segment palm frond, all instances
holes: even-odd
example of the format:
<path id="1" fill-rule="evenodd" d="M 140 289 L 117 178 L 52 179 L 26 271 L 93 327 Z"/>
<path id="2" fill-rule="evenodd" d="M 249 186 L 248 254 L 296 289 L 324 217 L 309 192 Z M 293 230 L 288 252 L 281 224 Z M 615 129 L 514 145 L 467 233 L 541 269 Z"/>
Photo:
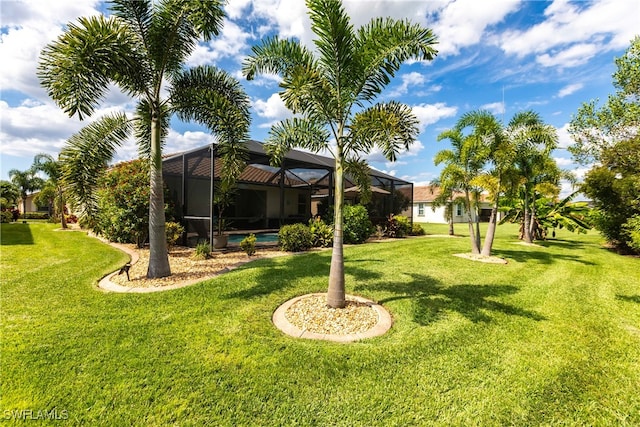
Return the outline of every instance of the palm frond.
<path id="1" fill-rule="evenodd" d="M 392 101 L 391 102 L 377 104 L 356 114 L 350 127 L 351 149 L 355 151 L 368 151 L 374 146 L 378 146 L 389 161 L 395 161 L 401 150 L 407 150 L 415 141 L 419 132 L 417 119 L 408 105 Z"/>
<path id="2" fill-rule="evenodd" d="M 373 20 L 368 24 L 358 29 L 354 53 L 358 59 L 357 63 L 362 68 L 353 75 L 357 89 L 358 99 L 367 102 L 375 98 L 389 83 L 391 79 L 399 69 L 403 62 L 412 59 L 420 61 L 429 61 L 435 58 L 437 51 L 434 47 L 438 40 L 432 30 L 403 20 L 394 20 L 390 18 L 378 18 Z"/>
<path id="3" fill-rule="evenodd" d="M 151 155 L 151 126 L 152 112 L 148 100 L 143 99 L 137 104 L 135 115 L 137 119 L 134 124 L 134 134 L 138 147 L 139 157 L 149 159 Z M 164 146 L 170 129 L 170 124 L 171 112 L 167 104 L 163 103 L 160 107 L 160 113 L 158 114 L 160 118 L 161 146 L 161 150 Z"/>
<path id="4" fill-rule="evenodd" d="M 103 117 L 85 127 L 68 139 L 60 154 L 60 158 L 63 184 L 69 196 L 69 200 L 73 206 L 79 209 L 81 213 L 89 218 L 95 217 L 97 210 L 97 200 L 95 191 L 99 180 L 116 150 L 128 136 L 131 131 L 131 123 L 123 112 Z"/>
<path id="5" fill-rule="evenodd" d="M 100 16 L 79 18 L 78 24 L 69 24 L 68 30 L 55 41 L 43 49 L 38 67 L 38 75 L 49 96 L 70 116 L 78 115 L 81 120 L 91 115 L 108 90 L 109 82 L 114 82 L 126 92 L 137 94 L 144 92 L 146 87 L 145 76 L 141 69 L 141 65 L 147 62 L 135 43 L 136 39 L 132 32 L 115 17 L 107 18 Z"/>
<path id="6" fill-rule="evenodd" d="M 277 37 L 272 37 L 263 40 L 261 44 L 252 47 L 252 54 L 245 58 L 242 69 L 243 75 L 249 80 L 253 80 L 256 74 L 262 73 L 275 74 L 285 77 L 290 75 L 298 66 L 307 69 L 314 68 L 315 61 L 313 55 L 309 50 L 299 43 L 293 40 L 282 40 Z"/>
<path id="7" fill-rule="evenodd" d="M 345 174 L 355 183 L 359 190 L 360 204 L 365 205 L 371 201 L 372 194 L 371 185 L 370 169 L 367 163 L 364 159 L 356 158 L 349 158 L 345 161 L 344 166 Z"/>
<path id="8" fill-rule="evenodd" d="M 287 153 L 294 148 L 304 148 L 314 152 L 318 152 L 329 148 L 328 141 L 330 135 L 322 123 L 305 118 L 294 118 L 282 121 L 272 126 L 264 146 L 266 152 L 270 155 L 272 164 L 279 166 Z"/>

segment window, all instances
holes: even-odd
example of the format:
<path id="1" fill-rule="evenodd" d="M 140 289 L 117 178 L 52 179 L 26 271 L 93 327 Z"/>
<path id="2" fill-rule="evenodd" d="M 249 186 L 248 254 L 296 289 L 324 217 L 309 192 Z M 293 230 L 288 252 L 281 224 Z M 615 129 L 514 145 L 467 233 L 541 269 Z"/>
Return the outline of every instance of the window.
<path id="1" fill-rule="evenodd" d="M 424 208 L 424 203 L 418 203 L 418 216 L 423 216 L 425 215 Z"/>
<path id="2" fill-rule="evenodd" d="M 462 216 L 462 205 L 460 204 L 456 204 L 456 215 L 458 216 Z"/>
<path id="3" fill-rule="evenodd" d="M 298 196 L 298 215 L 307 215 L 307 198 L 306 194 L 299 193 Z"/>

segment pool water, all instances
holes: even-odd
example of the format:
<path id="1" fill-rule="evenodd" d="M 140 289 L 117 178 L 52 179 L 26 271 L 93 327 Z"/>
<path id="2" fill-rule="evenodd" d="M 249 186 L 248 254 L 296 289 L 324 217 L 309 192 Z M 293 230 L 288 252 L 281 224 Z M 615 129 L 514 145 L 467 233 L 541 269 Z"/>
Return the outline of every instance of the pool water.
<path id="1" fill-rule="evenodd" d="M 278 233 L 257 233 L 256 236 L 256 243 L 278 243 Z M 244 238 L 248 236 L 248 234 L 230 234 L 229 237 L 228 242 L 234 244 L 239 244 Z"/>

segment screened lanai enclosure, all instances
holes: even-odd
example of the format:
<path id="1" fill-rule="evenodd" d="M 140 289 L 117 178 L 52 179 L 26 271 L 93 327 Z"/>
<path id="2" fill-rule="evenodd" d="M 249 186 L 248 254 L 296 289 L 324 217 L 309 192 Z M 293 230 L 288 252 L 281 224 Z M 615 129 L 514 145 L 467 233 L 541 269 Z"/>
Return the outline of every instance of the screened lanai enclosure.
<path id="1" fill-rule="evenodd" d="M 334 159 L 296 150 L 289 151 L 280 167 L 270 166 L 270 159 L 259 142 L 248 141 L 248 164 L 237 181 L 237 187 L 231 205 L 223 210 L 226 233 L 262 232 L 277 231 L 283 224 L 308 223 L 309 219 L 317 216 L 325 217 L 332 212 Z M 214 203 L 215 181 L 220 179 L 221 161 L 217 156 L 215 143 L 196 149 L 167 157 L 163 162 L 163 175 L 175 213 L 176 220 L 184 226 L 186 231 L 183 244 L 194 246 L 201 242 L 212 242 L 218 220 L 218 211 Z M 413 184 L 370 168 L 372 196 L 367 206 L 373 224 L 382 223 L 391 214 L 403 214 L 411 219 Z M 345 180 L 345 204 L 359 203 L 360 192 L 356 184 L 346 175 Z"/>

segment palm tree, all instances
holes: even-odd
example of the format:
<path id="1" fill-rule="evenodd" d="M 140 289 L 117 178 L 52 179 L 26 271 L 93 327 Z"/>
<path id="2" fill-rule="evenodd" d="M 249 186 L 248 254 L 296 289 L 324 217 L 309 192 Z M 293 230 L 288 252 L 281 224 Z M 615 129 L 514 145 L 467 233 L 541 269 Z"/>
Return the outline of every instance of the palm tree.
<path id="1" fill-rule="evenodd" d="M 31 167 L 31 169 L 24 171 L 13 169 L 8 172 L 9 177 L 11 181 L 19 190 L 23 207 L 22 211 L 24 216 L 26 213 L 26 200 L 28 195 L 33 192 L 42 188 L 44 182 L 41 177 L 36 176 L 36 172 Z"/>
<path id="2" fill-rule="evenodd" d="M 463 116 L 454 128 L 445 131 L 438 135 L 438 140 L 448 139 L 451 144 L 451 149 L 440 150 L 433 159 L 436 165 L 444 163 L 439 179 L 441 183 L 446 183 L 445 188 L 457 188 L 463 193 L 471 244 L 472 253 L 480 254 L 479 214 L 477 209 L 482 188 L 478 186 L 478 178 L 481 174 L 490 148 L 485 144 L 479 134 L 470 134 L 466 135 L 462 132 L 467 126 L 466 120 Z"/>
<path id="3" fill-rule="evenodd" d="M 395 160 L 398 152 L 414 142 L 418 133 L 417 120 L 408 106 L 395 102 L 372 104 L 406 59 L 432 60 L 437 53 L 433 46 L 437 40 L 431 30 L 405 21 L 379 18 L 356 30 L 339 0 L 306 0 L 313 31 L 316 35 L 314 51 L 293 40 L 282 40 L 276 37 L 265 40 L 259 46 L 255 46 L 244 64 L 243 73 L 249 80 L 259 73 L 276 73 L 282 78 L 280 95 L 288 108 L 298 116 L 274 125 L 265 144 L 276 164 L 291 148 L 302 147 L 313 151 L 330 150 L 335 160 L 334 239 L 327 299 L 328 306 L 336 308 L 345 306 L 345 294 L 343 248 L 343 226 L 344 172 L 346 165 L 360 161 L 359 155 L 379 146 L 388 160 Z M 330 138 L 334 140 L 331 147 Z"/>
<path id="4" fill-rule="evenodd" d="M 554 127 L 544 123 L 538 114 L 530 110 L 519 113 L 514 119 L 514 123 L 508 128 L 508 137 L 513 145 L 514 153 L 513 164 L 517 170 L 522 182 L 524 210 L 523 214 L 524 228 L 524 240 L 530 244 L 533 239 L 532 234 L 535 215 L 535 185 L 541 181 L 548 170 L 551 152 L 557 145 L 558 137 Z"/>
<path id="5" fill-rule="evenodd" d="M 62 174 L 60 162 L 55 160 L 50 154 L 39 154 L 34 157 L 34 162 L 32 166 L 33 170 L 43 172 L 50 178 L 44 183 L 43 192 L 45 188 L 50 195 L 51 193 L 54 211 L 54 215 L 60 215 L 61 226 L 64 230 L 67 226 L 64 209 L 66 204 L 64 190 L 61 177 Z"/>
<path id="6" fill-rule="evenodd" d="M 472 180 L 477 186 L 486 190 L 493 203 L 489 222 L 483 246 L 480 252 L 481 256 L 490 256 L 496 229 L 500 196 L 506 171 L 511 163 L 513 154 L 510 145 L 504 136 L 502 124 L 489 111 L 479 110 L 464 114 L 457 123 L 457 128 L 461 130 L 470 127 L 474 138 L 480 146 L 478 152 L 482 156 L 486 156 L 486 161 L 492 165 L 492 170 L 482 173 Z M 476 228 L 478 240 L 479 236 L 478 228 Z"/>
<path id="7" fill-rule="evenodd" d="M 222 176 L 233 178 L 244 163 L 244 142 L 247 138 L 249 122 L 249 100 L 237 81 L 223 71 L 208 66 L 185 69 L 184 64 L 202 36 L 207 41 L 218 35 L 225 17 L 221 0 L 195 1 L 112 0 L 111 17 L 100 16 L 80 18 L 76 24 L 69 24 L 67 31 L 42 51 L 38 74 L 50 97 L 70 116 L 77 115 L 81 120 L 91 115 L 112 83 L 138 102 L 132 125 L 124 114 L 107 115 L 86 127 L 70 139 L 63 156 L 66 180 L 80 179 L 74 186 L 74 200 L 90 203 L 84 210 L 91 212 L 91 203 L 95 198 L 91 187 L 81 188 L 84 183 L 94 183 L 97 174 L 112 157 L 115 150 L 133 131 L 141 154 L 148 157 L 151 164 L 149 224 L 150 257 L 147 277 L 154 278 L 171 275 L 165 236 L 164 202 L 162 172 L 162 147 L 169 130 L 169 119 L 173 113 L 182 120 L 193 120 L 206 126 L 217 135 L 225 169 Z"/>

